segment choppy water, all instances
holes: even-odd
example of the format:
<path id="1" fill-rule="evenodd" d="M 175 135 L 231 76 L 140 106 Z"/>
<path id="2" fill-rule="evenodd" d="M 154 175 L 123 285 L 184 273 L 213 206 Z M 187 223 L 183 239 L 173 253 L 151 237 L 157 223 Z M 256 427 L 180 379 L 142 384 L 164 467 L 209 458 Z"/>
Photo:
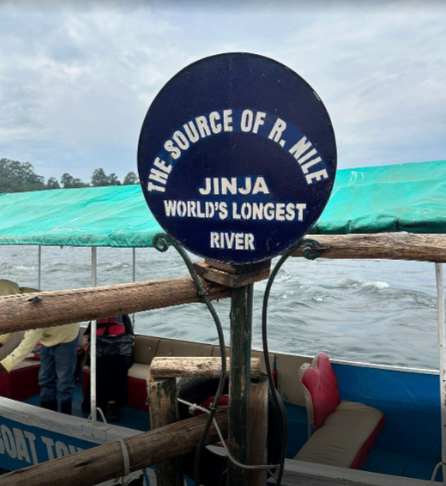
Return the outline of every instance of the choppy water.
<path id="1" fill-rule="evenodd" d="M 317 260 L 312 262 L 291 257 L 277 276 L 270 298 L 268 335 L 270 350 L 310 355 L 323 350 L 334 358 L 365 362 L 433 369 L 438 369 L 438 342 L 434 264 L 396 261 L 341 261 Z M 160 336 L 217 343 L 214 323 L 204 305 L 194 304 L 140 313 L 135 316 L 137 332 Z M 87 287 L 91 285 L 91 248 L 74 248 L 42 247 L 42 290 L 54 290 Z M 38 282 L 37 265 L 38 260 L 37 247 L 0 246 L 0 277 L 16 281 L 22 286 L 36 287 Z M 136 281 L 177 277 L 186 274 L 186 268 L 173 249 L 163 254 L 153 249 L 138 249 L 136 253 Z M 131 282 L 133 277 L 131 249 L 98 248 L 98 286 Z M 255 283 L 253 340 L 256 347 L 261 347 L 261 315 L 262 297 L 267 282 Z M 226 341 L 229 344 L 229 300 L 214 303 L 224 326 Z"/>

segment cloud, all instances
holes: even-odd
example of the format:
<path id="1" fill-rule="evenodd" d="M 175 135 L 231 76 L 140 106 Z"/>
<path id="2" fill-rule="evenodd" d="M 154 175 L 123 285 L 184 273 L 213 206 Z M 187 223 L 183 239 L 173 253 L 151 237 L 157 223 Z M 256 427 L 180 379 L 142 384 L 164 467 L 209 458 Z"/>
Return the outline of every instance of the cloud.
<path id="1" fill-rule="evenodd" d="M 440 46 L 446 45 L 446 12 L 438 2 L 361 2 L 360 8 L 353 2 L 317 2 L 311 7 L 302 2 L 244 2 L 215 3 L 212 9 L 204 2 L 131 2 L 64 2 L 45 2 L 0 3 L 0 156 L 32 162 L 41 175 L 59 177 L 64 171 L 88 181 L 94 169 L 99 167 L 122 176 L 136 167 L 136 153 L 140 127 L 151 102 L 163 85 L 186 65 L 205 56 L 228 51 L 256 52 L 283 62 L 306 79 L 320 95 L 332 118 L 339 146 L 339 166 L 344 167 L 445 158 L 445 52 Z"/>
<path id="2" fill-rule="evenodd" d="M 360 12 L 346 12 L 328 15 L 321 14 L 293 37 L 284 52 L 285 63 L 302 66 L 301 74 L 311 83 L 325 102 L 333 120 L 339 145 L 341 166 L 355 166 L 445 158 L 445 145 L 442 140 L 446 117 L 446 94 L 442 86 L 442 73 L 446 72 L 446 54 L 439 46 L 446 43 L 446 11 L 441 16 L 437 10 L 402 9 L 400 2 L 379 10 L 371 7 Z"/>

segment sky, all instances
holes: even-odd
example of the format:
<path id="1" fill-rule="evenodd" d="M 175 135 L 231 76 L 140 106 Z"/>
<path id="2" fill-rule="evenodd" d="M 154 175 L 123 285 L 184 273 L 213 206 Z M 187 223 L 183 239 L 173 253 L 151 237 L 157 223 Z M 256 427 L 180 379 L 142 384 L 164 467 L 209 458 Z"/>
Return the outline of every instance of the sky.
<path id="1" fill-rule="evenodd" d="M 226 52 L 249 52 L 269 57 L 286 65 L 306 80 L 320 96 L 329 113 L 335 130 L 338 155 L 338 169 L 446 159 L 446 0 L 408 1 L 313 0 L 309 1 L 228 0 L 224 2 L 197 0 L 122 1 L 0 0 L 0 157 L 32 163 L 37 174 L 58 179 L 66 172 L 88 183 L 95 168 L 103 168 L 107 174 L 115 172 L 121 180 L 130 171 L 137 172 L 137 146 L 142 123 L 151 103 L 163 86 L 182 68 L 201 58 Z"/>

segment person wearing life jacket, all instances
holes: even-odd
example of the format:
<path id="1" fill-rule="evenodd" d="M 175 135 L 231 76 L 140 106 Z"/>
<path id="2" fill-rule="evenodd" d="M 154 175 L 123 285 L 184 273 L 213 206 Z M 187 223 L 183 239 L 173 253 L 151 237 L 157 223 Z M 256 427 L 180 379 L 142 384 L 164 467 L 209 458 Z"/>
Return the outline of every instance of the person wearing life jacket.
<path id="1" fill-rule="evenodd" d="M 70 324 L 42 329 L 29 330 L 24 333 L 23 338 L 17 346 L 5 357 L 0 361 L 0 373 L 13 371 L 36 347 L 40 341 L 40 358 L 41 366 L 39 371 L 40 399 L 41 407 L 58 412 L 58 393 L 60 398 L 60 412 L 71 415 L 73 395 L 75 388 L 74 372 L 76 367 L 79 327 L 79 323 Z M 13 281 L 2 279 L 0 283 L 0 296 L 10 295 L 34 292 L 41 292 L 37 289 L 20 287 Z M 8 346 L 13 341 L 17 341 L 17 336 L 13 333 L 0 335 L 0 346 Z"/>
<path id="2" fill-rule="evenodd" d="M 127 377 L 128 369 L 133 365 L 133 356 L 134 334 L 132 323 L 128 315 L 123 315 L 97 320 L 96 345 L 96 354 L 97 390 L 96 388 L 97 405 L 104 413 L 108 422 L 119 420 L 118 406 L 126 404 L 127 390 Z M 90 383 L 86 389 L 82 409 L 90 413 Z M 91 328 L 91 322 L 84 333 L 84 344 L 87 348 L 90 342 Z"/>

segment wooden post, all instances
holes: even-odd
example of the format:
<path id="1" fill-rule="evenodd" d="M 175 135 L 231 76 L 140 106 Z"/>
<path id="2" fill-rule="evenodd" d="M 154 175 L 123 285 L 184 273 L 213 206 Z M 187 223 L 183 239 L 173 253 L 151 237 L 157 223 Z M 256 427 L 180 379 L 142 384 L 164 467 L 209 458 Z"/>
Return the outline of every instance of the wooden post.
<path id="1" fill-rule="evenodd" d="M 249 409 L 249 465 L 263 465 L 267 464 L 267 444 L 268 422 L 268 381 L 266 375 L 263 375 L 260 381 L 256 382 L 251 382 Z M 248 486 L 264 486 L 267 481 L 267 471 L 263 469 L 261 470 L 250 470 L 248 476 Z"/>
<path id="2" fill-rule="evenodd" d="M 229 451 L 232 457 L 242 464 L 248 464 L 248 444 L 250 377 L 251 338 L 252 316 L 253 284 L 232 289 L 231 322 L 231 354 L 230 358 L 231 368 L 229 383 L 230 402 L 229 413 Z M 227 486 L 246 486 L 248 479 L 248 471 L 237 466 L 229 460 L 228 465 Z"/>
<path id="3" fill-rule="evenodd" d="M 124 471 L 124 462 L 121 444 L 115 441 L 110 443 L 51 461 L 15 471 L 0 477 L 0 486 L 92 486 L 114 478 L 121 477 Z M 136 471 L 194 450 L 201 438 L 207 419 L 207 414 L 185 420 L 128 438 L 124 439 L 129 454 L 130 472 Z M 227 410 L 216 411 L 215 418 L 223 434 L 227 434 Z M 212 444 L 219 440 L 216 429 L 212 423 L 209 433 L 207 443 Z"/>
<path id="4" fill-rule="evenodd" d="M 231 320 L 231 345 L 229 389 L 230 397 L 229 418 L 229 451 L 232 457 L 242 464 L 248 464 L 248 444 L 250 377 L 253 287 L 253 283 L 269 277 L 271 261 L 257 263 L 244 265 L 234 265 L 212 262 L 194 265 L 198 274 L 208 281 L 223 284 L 232 289 Z M 227 484 L 231 486 L 246 486 L 248 479 L 248 470 L 240 468 L 229 461 L 228 465 Z"/>
<path id="5" fill-rule="evenodd" d="M 152 430 L 167 425 L 178 422 L 179 416 L 177 402 L 177 391 L 175 377 L 168 379 L 164 379 L 148 380 L 147 387 L 149 401 L 150 421 Z M 183 470 L 182 457 L 178 456 L 166 461 L 156 464 L 157 482 L 158 486 L 183 486 L 184 481 L 183 476 Z"/>

